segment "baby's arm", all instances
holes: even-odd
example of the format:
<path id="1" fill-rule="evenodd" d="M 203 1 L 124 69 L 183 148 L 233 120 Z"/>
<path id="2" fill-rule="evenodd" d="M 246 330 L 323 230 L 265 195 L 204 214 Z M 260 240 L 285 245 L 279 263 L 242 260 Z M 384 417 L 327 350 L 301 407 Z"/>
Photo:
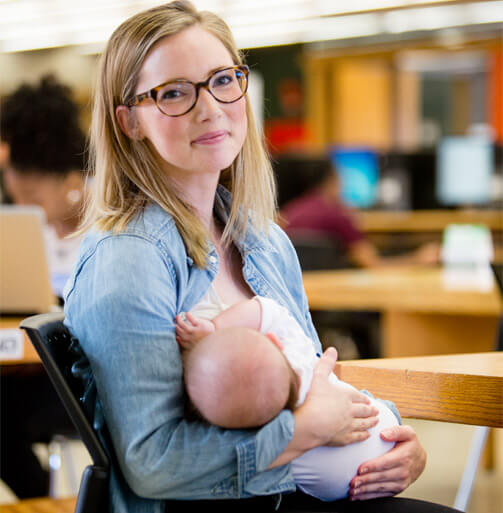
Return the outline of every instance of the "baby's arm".
<path id="1" fill-rule="evenodd" d="M 180 346 L 185 349 L 189 349 L 205 336 L 219 329 L 234 327 L 246 327 L 259 330 L 261 321 L 261 306 L 259 301 L 254 298 L 239 302 L 232 305 L 211 320 L 204 319 L 196 317 L 189 312 L 185 314 L 186 320 L 182 314 L 175 317 L 176 331 L 176 338 Z"/>
<path id="2" fill-rule="evenodd" d="M 195 316 L 188 312 L 185 314 L 180 314 L 175 317 L 175 322 L 176 340 L 182 349 L 190 349 L 200 340 L 207 335 L 215 331 L 215 326 L 213 321 Z"/>

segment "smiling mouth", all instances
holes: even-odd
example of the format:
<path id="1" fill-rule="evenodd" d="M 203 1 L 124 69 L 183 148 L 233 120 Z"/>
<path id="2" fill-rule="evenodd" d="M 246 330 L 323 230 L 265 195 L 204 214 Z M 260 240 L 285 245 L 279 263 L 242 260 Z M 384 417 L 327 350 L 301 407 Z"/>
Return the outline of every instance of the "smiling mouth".
<path id="1" fill-rule="evenodd" d="M 197 144 L 210 145 L 219 143 L 223 140 L 229 135 L 227 131 L 222 130 L 205 134 L 192 141 L 193 144 Z"/>

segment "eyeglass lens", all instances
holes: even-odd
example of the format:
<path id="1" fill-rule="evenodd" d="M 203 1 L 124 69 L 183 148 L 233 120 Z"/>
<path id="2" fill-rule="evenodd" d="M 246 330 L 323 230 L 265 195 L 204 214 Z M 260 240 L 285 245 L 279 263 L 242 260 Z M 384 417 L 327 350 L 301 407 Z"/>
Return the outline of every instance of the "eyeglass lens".
<path id="1" fill-rule="evenodd" d="M 168 115 L 179 115 L 184 113 L 190 109 L 194 104 L 196 100 L 196 88 L 193 83 L 180 81 L 167 84 L 157 92 L 157 103 L 161 111 Z M 219 101 L 225 103 L 230 103 L 238 100 L 243 95 L 246 90 L 247 80 L 246 74 L 242 71 L 238 69 L 226 69 L 218 71 L 211 76 L 209 83 L 209 89 L 214 98 Z"/>

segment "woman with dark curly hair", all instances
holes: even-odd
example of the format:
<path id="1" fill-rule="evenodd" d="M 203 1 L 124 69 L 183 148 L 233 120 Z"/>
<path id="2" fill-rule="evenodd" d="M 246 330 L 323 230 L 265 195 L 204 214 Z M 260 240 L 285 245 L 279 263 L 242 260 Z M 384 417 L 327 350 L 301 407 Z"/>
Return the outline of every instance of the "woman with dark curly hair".
<path id="1" fill-rule="evenodd" d="M 43 208 L 47 219 L 46 234 L 52 286 L 55 295 L 60 296 L 79 247 L 81 237 L 65 238 L 76 229 L 80 221 L 80 214 L 85 195 L 84 164 L 85 136 L 79 125 L 79 108 L 72 98 L 70 89 L 49 75 L 35 85 L 23 84 L 3 100 L 1 108 L 0 133 L 0 165 L 3 169 L 3 180 L 7 195 L 15 204 L 38 205 Z M 43 467 L 31 448 L 34 443 L 48 443 L 55 434 L 71 434 L 75 431 L 44 371 L 29 369 L 14 373 L 1 373 L 1 419 L 0 477 L 19 498 L 46 496 L 49 491 L 49 473 Z"/>
<path id="2" fill-rule="evenodd" d="M 62 297 L 62 289 L 73 263 L 81 238 L 65 238 L 78 227 L 85 192 L 84 167 L 85 137 L 79 122 L 79 108 L 72 97 L 71 90 L 51 76 L 46 76 L 36 85 L 23 84 L 2 101 L 2 115 L 0 121 L 0 131 L 4 156 L 4 184 L 7 194 L 15 204 L 38 205 L 44 209 L 48 226 L 46 232 L 53 290 L 57 296 Z"/>

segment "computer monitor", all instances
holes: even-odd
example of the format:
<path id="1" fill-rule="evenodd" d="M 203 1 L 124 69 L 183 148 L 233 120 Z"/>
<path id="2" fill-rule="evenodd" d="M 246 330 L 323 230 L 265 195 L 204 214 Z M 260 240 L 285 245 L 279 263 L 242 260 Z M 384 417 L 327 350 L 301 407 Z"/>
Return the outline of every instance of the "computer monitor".
<path id="1" fill-rule="evenodd" d="M 341 197 L 344 202 L 351 206 L 358 208 L 368 208 L 373 206 L 377 203 L 378 193 L 379 167 L 377 153 L 369 149 L 351 148 L 335 148 L 330 154 L 340 181 Z"/>
<path id="2" fill-rule="evenodd" d="M 489 139 L 479 136 L 455 136 L 443 138 L 437 148 L 436 185 L 436 195 L 439 203 L 445 206 L 478 205 L 489 204 L 491 197 L 491 182 L 493 171 L 493 146 Z"/>

